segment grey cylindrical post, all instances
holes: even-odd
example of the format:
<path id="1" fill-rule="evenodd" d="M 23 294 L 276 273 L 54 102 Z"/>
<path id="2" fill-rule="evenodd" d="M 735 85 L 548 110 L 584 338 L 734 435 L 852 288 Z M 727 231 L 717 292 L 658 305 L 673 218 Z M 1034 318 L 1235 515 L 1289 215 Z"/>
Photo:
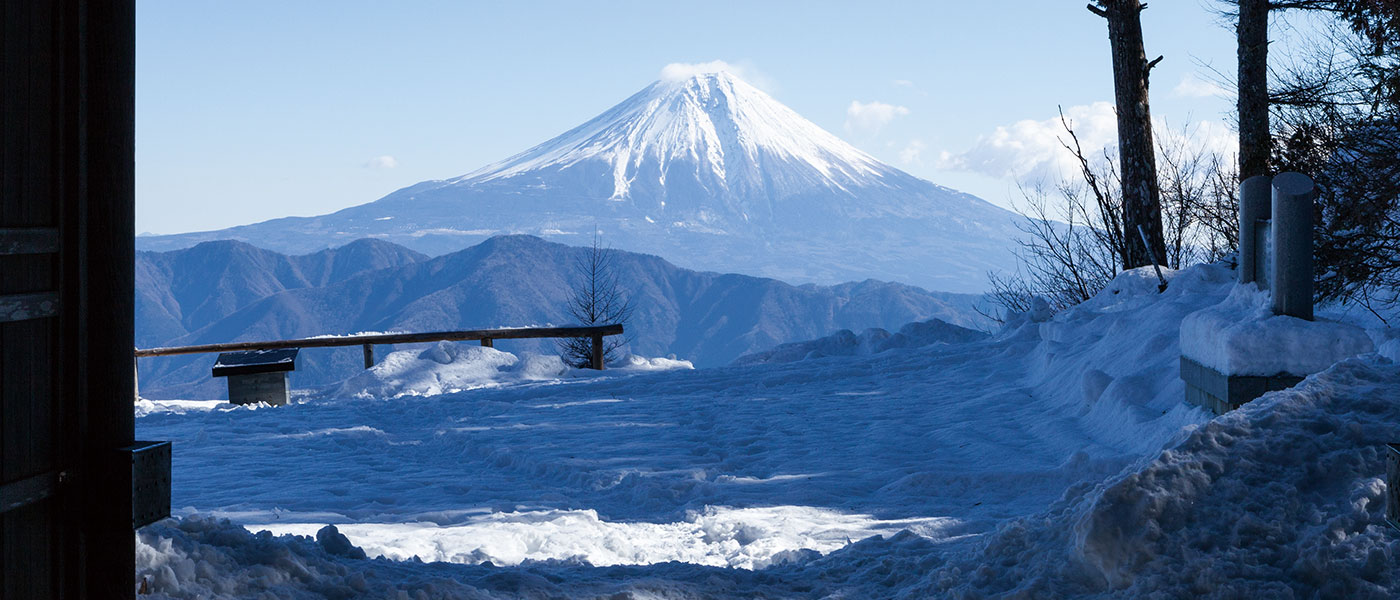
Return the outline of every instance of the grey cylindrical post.
<path id="1" fill-rule="evenodd" d="M 1271 219 L 1271 176 L 1259 175 L 1244 180 L 1240 185 L 1239 220 L 1238 237 L 1239 241 L 1238 258 L 1238 274 L 1240 283 L 1249 283 L 1256 280 L 1258 247 L 1255 234 L 1257 221 Z"/>
<path id="2" fill-rule="evenodd" d="M 1313 320 L 1313 210 L 1315 193 L 1314 182 L 1304 174 L 1290 172 L 1277 175 L 1273 180 L 1272 212 L 1273 264 L 1271 275 L 1274 313 L 1309 320 Z"/>

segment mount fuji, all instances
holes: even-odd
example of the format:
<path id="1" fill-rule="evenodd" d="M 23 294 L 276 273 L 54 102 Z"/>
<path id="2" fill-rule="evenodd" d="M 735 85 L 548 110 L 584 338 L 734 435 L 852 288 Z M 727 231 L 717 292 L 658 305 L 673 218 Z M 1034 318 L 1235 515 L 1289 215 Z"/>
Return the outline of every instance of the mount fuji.
<path id="1" fill-rule="evenodd" d="M 925 181 L 881 162 L 807 120 L 758 89 L 726 71 L 658 81 L 586 123 L 523 152 L 460 177 L 419 183 L 367 204 L 316 217 L 290 217 L 216 231 L 138 238 L 139 249 L 174 250 L 210 240 L 232 239 L 283 252 L 308 253 L 367 237 L 384 239 L 433 255 L 461 249 L 496 235 L 527 233 L 566 243 L 586 244 L 597 230 L 612 247 L 661 255 L 688 268 L 763 275 L 800 283 L 826 283 L 877 278 L 948 291 L 982 292 L 987 270 L 1011 267 L 1016 215 L 973 196 Z"/>

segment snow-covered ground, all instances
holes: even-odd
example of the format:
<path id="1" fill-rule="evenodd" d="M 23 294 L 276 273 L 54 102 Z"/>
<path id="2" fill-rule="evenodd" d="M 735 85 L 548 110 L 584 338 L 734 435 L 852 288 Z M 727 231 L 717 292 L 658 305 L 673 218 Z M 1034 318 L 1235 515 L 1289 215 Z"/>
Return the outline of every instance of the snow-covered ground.
<path id="1" fill-rule="evenodd" d="M 1234 273 L 1207 265 L 1176 273 L 1162 295 L 1151 272 L 1127 272 L 1096 298 L 1049 319 L 1025 314 L 992 339 L 782 363 L 698 370 L 662 361 L 598 374 L 537 368 L 544 360 L 473 348 L 405 352 L 355 385 L 382 386 L 365 396 L 347 388 L 279 408 L 146 402 L 138 407 L 140 437 L 175 441 L 175 518 L 138 532 L 140 575 L 167 597 L 227 596 L 425 598 L 615 597 L 622 598 L 759 597 L 781 598 L 1142 596 L 1181 597 L 1386 597 L 1398 590 L 1395 536 L 1382 525 L 1384 441 L 1400 441 L 1400 369 L 1377 353 L 1349 360 L 1221 418 L 1185 405 L 1177 374 L 1179 327 L 1185 315 L 1228 298 Z"/>

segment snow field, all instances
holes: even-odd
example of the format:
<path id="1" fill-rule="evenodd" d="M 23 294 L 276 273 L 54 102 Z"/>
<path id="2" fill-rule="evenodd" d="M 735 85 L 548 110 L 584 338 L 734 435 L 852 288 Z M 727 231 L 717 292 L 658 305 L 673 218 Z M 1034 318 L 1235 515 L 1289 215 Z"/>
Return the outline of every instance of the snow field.
<path id="1" fill-rule="evenodd" d="M 140 569 L 166 597 L 266 593 L 284 597 L 750 597 L 801 598 L 1142 596 L 1183 597 L 1389 597 L 1397 589 L 1394 536 L 1380 525 L 1384 442 L 1400 439 L 1400 369 L 1376 354 L 1342 363 L 1219 419 L 1184 405 L 1176 368 L 1182 318 L 1230 296 L 1234 273 L 1207 265 L 1177 272 L 1163 295 L 1149 271 L 1126 272 L 1098 297 L 1053 317 L 1026 315 L 992 340 L 771 365 L 529 381 L 438 396 L 315 399 L 279 409 L 151 412 L 137 422 L 143 438 L 176 440 L 175 504 L 190 516 L 142 529 Z M 311 539 L 250 533 L 238 525 L 309 536 L 329 522 L 369 554 L 404 560 L 359 560 Z"/>

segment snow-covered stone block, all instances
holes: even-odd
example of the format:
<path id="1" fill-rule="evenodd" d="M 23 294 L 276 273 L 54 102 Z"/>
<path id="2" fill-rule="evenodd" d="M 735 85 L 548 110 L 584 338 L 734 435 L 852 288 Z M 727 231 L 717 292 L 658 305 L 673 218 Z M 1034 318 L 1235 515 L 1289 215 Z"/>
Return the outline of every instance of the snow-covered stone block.
<path id="1" fill-rule="evenodd" d="M 1374 344 L 1363 329 L 1349 324 L 1321 320 L 1313 321 L 1273 314 L 1269 295 L 1252 284 L 1243 284 L 1236 287 L 1225 301 L 1187 315 L 1181 323 L 1180 345 L 1183 356 L 1226 376 L 1256 376 L 1269 377 L 1283 374 L 1301 377 L 1322 371 L 1341 360 L 1374 351 Z"/>
<path id="2" fill-rule="evenodd" d="M 1186 385 L 1186 400 L 1190 403 L 1220 414 L 1236 409 L 1268 392 L 1288 389 L 1302 381 L 1303 377 L 1283 373 L 1267 376 L 1226 375 L 1184 356 L 1180 365 L 1180 374 Z"/>

